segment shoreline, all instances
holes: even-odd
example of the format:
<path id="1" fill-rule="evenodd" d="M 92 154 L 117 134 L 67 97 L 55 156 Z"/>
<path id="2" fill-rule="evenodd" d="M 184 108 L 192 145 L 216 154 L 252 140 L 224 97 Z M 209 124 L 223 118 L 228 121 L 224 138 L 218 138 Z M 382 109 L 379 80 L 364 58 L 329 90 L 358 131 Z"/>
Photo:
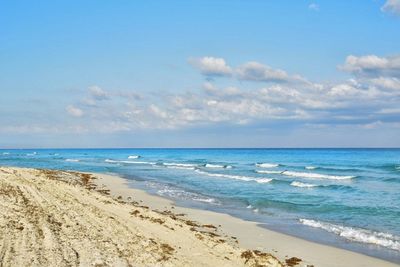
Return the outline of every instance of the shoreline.
<path id="1" fill-rule="evenodd" d="M 3 211 L 0 215 L 0 261 L 3 266 L 250 266 L 267 266 L 272 267 L 295 266 L 311 267 L 324 266 L 328 267 L 341 266 L 377 266 L 390 267 L 399 265 L 391 262 L 342 249 L 316 243 L 267 229 L 255 222 L 247 221 L 224 213 L 178 206 L 171 200 L 164 197 L 152 195 L 144 190 L 130 187 L 132 181 L 114 174 L 44 169 L 9 167 L 0 167 L 0 206 Z"/>
<path id="2" fill-rule="evenodd" d="M 97 173 L 90 173 L 99 178 L 96 182 L 99 185 L 105 185 L 114 197 L 122 196 L 124 198 L 133 197 L 137 200 L 153 209 L 159 209 L 172 208 L 175 212 L 187 214 L 187 217 L 193 220 L 220 226 L 221 230 L 228 235 L 237 237 L 239 244 L 245 248 L 266 251 L 278 257 L 279 260 L 283 261 L 289 257 L 297 257 L 303 259 L 302 266 L 310 265 L 331 267 L 338 266 L 350 266 L 355 267 L 360 266 L 400 266 L 399 264 L 389 261 L 344 249 L 307 240 L 275 231 L 262 226 L 259 223 L 245 220 L 223 213 L 212 211 L 180 206 L 176 204 L 173 200 L 160 196 L 151 194 L 142 189 L 134 187 L 130 187 L 135 181 L 124 178 L 115 174 Z"/>

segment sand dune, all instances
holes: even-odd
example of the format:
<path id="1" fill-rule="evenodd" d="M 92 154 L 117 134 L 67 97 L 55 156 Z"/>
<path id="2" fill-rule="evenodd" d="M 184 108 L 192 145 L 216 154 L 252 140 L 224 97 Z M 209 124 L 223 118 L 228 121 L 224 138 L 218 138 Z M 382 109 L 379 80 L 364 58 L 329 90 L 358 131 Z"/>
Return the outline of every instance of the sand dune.
<path id="1" fill-rule="evenodd" d="M 11 168 L 1 167 L 0 175 L 0 266 L 283 266 L 273 255 L 259 251 L 253 251 L 240 248 L 235 238 L 224 235 L 217 227 L 192 221 L 185 217 L 170 210 L 154 211 L 129 198 L 128 202 L 109 197 L 107 189 L 98 187 L 94 184 L 92 175 L 72 172 Z"/>

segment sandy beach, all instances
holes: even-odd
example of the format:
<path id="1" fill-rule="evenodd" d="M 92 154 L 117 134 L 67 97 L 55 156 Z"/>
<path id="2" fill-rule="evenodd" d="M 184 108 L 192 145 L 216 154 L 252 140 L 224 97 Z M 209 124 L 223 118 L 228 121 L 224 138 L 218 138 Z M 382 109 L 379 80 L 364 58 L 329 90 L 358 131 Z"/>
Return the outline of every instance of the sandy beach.
<path id="1" fill-rule="evenodd" d="M 124 178 L 103 174 L 93 174 L 73 172 L 0 167 L 0 266 L 399 266 L 393 263 L 360 254 L 307 241 L 265 229 L 252 222 L 245 221 L 228 215 L 208 211 L 179 207 L 167 199 L 150 195 L 141 190 L 129 188 Z"/>

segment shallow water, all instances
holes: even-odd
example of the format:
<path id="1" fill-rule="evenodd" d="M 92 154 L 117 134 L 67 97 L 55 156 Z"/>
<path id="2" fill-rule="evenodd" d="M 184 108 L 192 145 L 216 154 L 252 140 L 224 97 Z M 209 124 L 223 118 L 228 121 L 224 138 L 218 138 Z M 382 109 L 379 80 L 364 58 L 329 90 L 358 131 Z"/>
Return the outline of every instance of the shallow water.
<path id="1" fill-rule="evenodd" d="M 60 150 L 0 150 L 0 165 L 18 166 L 115 173 L 136 181 L 135 184 L 153 193 L 171 198 L 182 204 L 229 213 L 236 216 L 265 223 L 266 227 L 305 238 L 361 252 L 400 263 L 400 149 L 84 149 Z"/>

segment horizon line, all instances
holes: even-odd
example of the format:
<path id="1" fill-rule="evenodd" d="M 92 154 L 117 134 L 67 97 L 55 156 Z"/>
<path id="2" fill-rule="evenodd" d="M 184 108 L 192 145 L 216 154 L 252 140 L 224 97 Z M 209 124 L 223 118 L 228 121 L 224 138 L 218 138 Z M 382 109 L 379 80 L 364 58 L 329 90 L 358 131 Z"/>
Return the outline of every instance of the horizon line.
<path id="1" fill-rule="evenodd" d="M 44 147 L 40 148 L 36 147 L 28 148 L 29 147 L 15 148 L 1 148 L 0 146 L 0 150 L 58 150 L 62 149 L 67 150 L 76 150 L 80 149 L 95 150 L 101 150 L 124 149 L 128 150 L 131 149 L 200 149 L 257 149 L 261 149 L 259 150 L 266 149 L 400 149 L 400 147 L 69 147 L 71 148 L 65 147 Z"/>

